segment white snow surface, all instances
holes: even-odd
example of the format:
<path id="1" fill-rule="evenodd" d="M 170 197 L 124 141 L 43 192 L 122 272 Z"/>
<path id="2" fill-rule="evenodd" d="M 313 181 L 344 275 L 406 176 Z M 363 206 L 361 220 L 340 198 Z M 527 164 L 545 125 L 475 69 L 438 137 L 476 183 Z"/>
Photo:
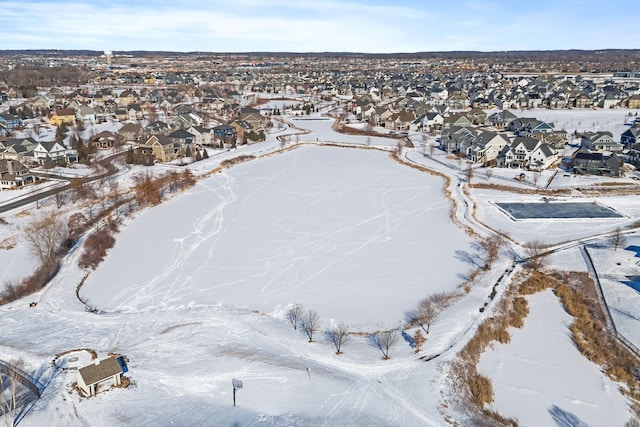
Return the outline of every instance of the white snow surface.
<path id="1" fill-rule="evenodd" d="M 511 340 L 508 344 L 494 343 L 492 347 L 484 353 L 477 369 L 492 379 L 495 397 L 495 401 L 490 407 L 504 416 L 516 418 L 521 426 L 622 426 L 630 418 L 628 403 L 618 390 L 619 386 L 603 375 L 599 367 L 581 356 L 572 340 L 569 328 L 573 319 L 563 308 L 561 303 L 550 289 L 527 297 L 530 312 L 522 329 L 510 328 Z M 551 380 L 554 387 L 548 386 Z"/>
<path id="2" fill-rule="evenodd" d="M 415 307 L 416 301 L 432 293 L 454 291 L 461 281 L 457 274 L 467 266 L 456 250 L 472 250 L 470 238 L 448 219 L 451 204 L 442 194 L 443 179 L 399 165 L 382 151 L 305 146 L 288 153 L 258 160 L 234 168 L 202 181 L 189 193 L 142 214 L 117 236 L 118 242 L 103 265 L 85 281 L 81 294 L 102 310 L 170 309 L 176 306 L 218 304 L 244 307 L 270 313 L 294 303 L 300 303 L 330 318 L 353 325 L 393 326 L 403 319 L 403 313 Z M 141 261 L 131 268 L 133 258 Z M 153 258 L 146 256 L 153 249 Z"/>

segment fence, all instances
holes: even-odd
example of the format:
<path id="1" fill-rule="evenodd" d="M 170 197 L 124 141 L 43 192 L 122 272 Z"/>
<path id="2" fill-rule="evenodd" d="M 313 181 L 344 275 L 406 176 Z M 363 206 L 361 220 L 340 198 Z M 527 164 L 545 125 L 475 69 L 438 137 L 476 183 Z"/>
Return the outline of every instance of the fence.
<path id="1" fill-rule="evenodd" d="M 640 349 L 621 334 L 618 331 L 605 298 L 599 278 L 591 257 L 586 247 L 587 246 L 582 246 L 581 250 L 587 264 L 588 269 L 594 280 L 596 286 L 595 286 L 598 299 L 601 306 L 604 310 L 607 323 L 613 336 L 617 339 L 640 359 Z"/>
<path id="2" fill-rule="evenodd" d="M 0 402 L 2 406 L 2 411 L 0 411 L 0 415 L 10 416 L 14 418 L 13 425 L 18 424 L 25 407 L 27 412 L 31 404 L 40 397 L 42 389 L 42 385 L 28 374 L 15 366 L 0 360 L 0 374 L 3 378 L 0 382 L 0 396 L 4 396 L 4 401 Z"/>

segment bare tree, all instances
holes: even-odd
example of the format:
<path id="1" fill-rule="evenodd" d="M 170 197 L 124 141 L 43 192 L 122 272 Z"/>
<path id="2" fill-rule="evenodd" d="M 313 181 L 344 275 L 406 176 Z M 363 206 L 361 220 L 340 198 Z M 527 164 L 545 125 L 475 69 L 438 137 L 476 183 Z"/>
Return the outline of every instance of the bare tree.
<path id="1" fill-rule="evenodd" d="M 609 237 L 609 241 L 616 251 L 620 246 L 624 246 L 626 243 L 626 238 L 624 234 L 622 234 L 622 230 L 619 227 L 614 230 L 613 234 Z"/>
<path id="2" fill-rule="evenodd" d="M 309 310 L 301 319 L 301 328 L 305 333 L 309 339 L 309 342 L 313 342 L 313 334 L 319 330 L 319 316 L 317 312 L 313 310 Z"/>
<path id="3" fill-rule="evenodd" d="M 292 324 L 296 331 L 298 323 L 302 317 L 304 312 L 302 304 L 296 304 L 288 308 L 286 313 L 286 317 L 288 321 Z"/>
<path id="4" fill-rule="evenodd" d="M 162 189 L 159 180 L 154 179 L 149 173 L 136 176 L 134 179 L 135 183 L 134 188 L 138 202 L 142 202 L 148 205 L 155 205 L 161 202 L 162 198 Z"/>
<path id="5" fill-rule="evenodd" d="M 62 191 L 57 191 L 54 195 L 54 197 L 56 204 L 57 209 L 60 209 L 64 204 L 66 200 L 66 193 Z"/>
<path id="6" fill-rule="evenodd" d="M 374 346 L 378 348 L 383 354 L 383 358 L 386 360 L 389 359 L 389 352 L 391 347 L 396 344 L 398 338 L 396 332 L 392 330 L 377 332 L 371 335 L 370 334 L 370 339 Z"/>
<path id="7" fill-rule="evenodd" d="M 81 199 L 85 197 L 86 193 L 83 181 L 79 178 L 72 178 L 70 188 L 74 196 L 73 202 L 75 203 L 76 201 Z"/>
<path id="8" fill-rule="evenodd" d="M 425 333 L 429 335 L 430 327 L 435 320 L 438 314 L 439 314 L 439 310 L 436 304 L 432 298 L 427 298 L 420 302 L 417 312 L 416 320 L 417 322 L 425 332 Z"/>
<path id="9" fill-rule="evenodd" d="M 486 168 L 485 171 L 485 175 L 488 181 L 490 180 L 493 174 L 493 169 L 491 168 Z"/>
<path id="10" fill-rule="evenodd" d="M 545 251 L 545 246 L 542 242 L 538 240 L 534 240 L 525 244 L 525 248 L 527 252 L 528 257 L 527 266 L 534 270 L 540 270 L 545 264 L 545 258 L 547 254 Z"/>
<path id="11" fill-rule="evenodd" d="M 471 184 L 471 181 L 474 175 L 474 169 L 472 165 L 470 163 L 467 167 L 467 168 L 465 171 L 465 176 L 468 184 Z"/>
<path id="12" fill-rule="evenodd" d="M 625 423 L 624 427 L 640 427 L 640 421 L 638 418 L 634 417 L 630 419 Z"/>
<path id="13" fill-rule="evenodd" d="M 420 330 L 418 328 L 414 334 L 413 338 L 415 347 L 415 353 L 419 352 L 426 341 L 426 339 Z"/>
<path id="14" fill-rule="evenodd" d="M 349 334 L 349 329 L 346 325 L 341 323 L 332 327 L 327 333 L 328 337 L 335 347 L 338 355 L 342 354 L 341 349 L 344 343 L 348 340 Z"/>
<path id="15" fill-rule="evenodd" d="M 480 246 L 486 251 L 487 255 L 485 264 L 484 269 L 487 270 L 491 269 L 493 263 L 497 258 L 499 254 L 500 249 L 504 243 L 503 237 L 499 235 L 494 235 L 479 242 Z"/>
<path id="16" fill-rule="evenodd" d="M 56 213 L 48 215 L 44 215 L 34 221 L 26 226 L 23 231 L 24 236 L 32 251 L 44 266 L 51 266 L 56 259 L 56 254 L 60 246 L 68 237 L 67 227 L 63 220 Z"/>

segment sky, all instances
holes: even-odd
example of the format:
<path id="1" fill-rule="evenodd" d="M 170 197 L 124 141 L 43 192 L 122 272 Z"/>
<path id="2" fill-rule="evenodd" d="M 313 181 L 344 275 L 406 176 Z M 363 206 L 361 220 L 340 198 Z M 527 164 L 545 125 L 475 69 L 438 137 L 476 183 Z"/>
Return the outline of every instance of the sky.
<path id="1" fill-rule="evenodd" d="M 384 53 L 464 50 L 474 51 L 640 48 L 640 32 L 631 29 L 636 27 L 635 4 L 629 0 L 612 0 L 605 2 L 593 0 L 477 0 L 461 1 L 407 0 L 180 0 L 71 0 L 47 1 L 35 0 L 1 1 L 0 49 L 78 49 L 122 51 L 141 50 L 228 52 L 351 52 Z"/>

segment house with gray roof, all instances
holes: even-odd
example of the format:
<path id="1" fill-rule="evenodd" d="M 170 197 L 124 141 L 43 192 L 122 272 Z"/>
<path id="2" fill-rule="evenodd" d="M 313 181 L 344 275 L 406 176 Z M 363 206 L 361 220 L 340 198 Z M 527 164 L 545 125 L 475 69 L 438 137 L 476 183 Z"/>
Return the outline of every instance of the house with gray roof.
<path id="1" fill-rule="evenodd" d="M 580 150 L 572 158 L 571 166 L 574 174 L 600 175 L 605 176 L 619 176 L 623 165 L 622 161 L 618 155 L 614 153 L 610 155 L 605 155 L 600 152 L 595 152 L 591 153 Z"/>
<path id="2" fill-rule="evenodd" d="M 99 392 L 106 389 L 120 385 L 122 380 L 123 368 L 116 357 L 112 356 L 102 360 L 96 360 L 94 363 L 79 369 L 77 372 L 77 385 L 81 392 L 87 397 L 94 396 Z"/>

